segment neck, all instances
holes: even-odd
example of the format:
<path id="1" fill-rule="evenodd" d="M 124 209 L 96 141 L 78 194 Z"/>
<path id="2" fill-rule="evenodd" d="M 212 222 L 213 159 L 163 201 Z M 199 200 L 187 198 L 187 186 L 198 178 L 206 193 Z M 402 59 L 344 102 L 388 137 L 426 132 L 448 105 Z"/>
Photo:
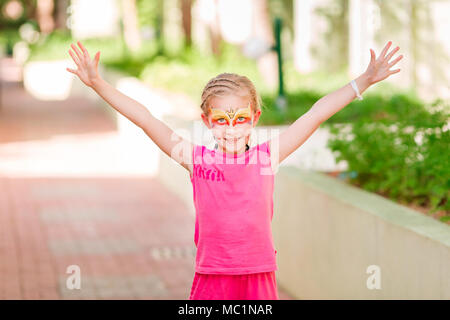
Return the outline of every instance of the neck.
<path id="1" fill-rule="evenodd" d="M 249 146 L 248 143 L 244 146 L 246 147 L 241 151 L 240 149 L 238 152 L 227 152 L 225 149 L 221 147 L 219 148 L 217 144 L 216 143 L 215 149 L 221 149 L 219 150 L 223 153 L 232 154 L 240 154 L 245 152 L 249 150 Z"/>

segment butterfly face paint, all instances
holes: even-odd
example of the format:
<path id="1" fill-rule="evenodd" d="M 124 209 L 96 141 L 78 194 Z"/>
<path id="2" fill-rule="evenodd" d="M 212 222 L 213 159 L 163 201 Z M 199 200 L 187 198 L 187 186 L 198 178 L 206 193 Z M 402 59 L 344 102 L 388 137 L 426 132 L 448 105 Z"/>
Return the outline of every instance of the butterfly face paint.
<path id="1" fill-rule="evenodd" d="M 252 125 L 253 123 L 252 115 L 251 111 L 250 102 L 247 107 L 238 109 L 236 111 L 229 107 L 226 112 L 221 109 L 217 108 L 210 108 L 211 116 L 212 114 L 211 121 L 211 125 L 216 126 L 227 126 L 227 127 L 231 126 L 233 127 L 248 123 L 248 124 Z"/>
<path id="2" fill-rule="evenodd" d="M 253 125 L 253 120 L 250 102 L 246 107 L 237 109 L 229 108 L 225 111 L 218 108 L 210 108 L 210 122 L 214 137 L 219 146 L 223 149 L 235 152 L 246 147 L 246 141 L 251 132 Z"/>

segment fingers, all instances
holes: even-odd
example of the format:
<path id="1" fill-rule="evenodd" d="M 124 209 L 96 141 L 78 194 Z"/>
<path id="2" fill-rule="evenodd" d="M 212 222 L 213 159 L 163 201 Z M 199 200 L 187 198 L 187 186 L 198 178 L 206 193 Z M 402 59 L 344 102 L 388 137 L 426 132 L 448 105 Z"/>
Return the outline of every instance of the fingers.
<path id="1" fill-rule="evenodd" d="M 74 44 L 71 44 L 71 48 L 73 49 L 77 56 L 80 62 L 83 61 L 84 56 L 81 53 L 78 49 Z"/>
<path id="2" fill-rule="evenodd" d="M 71 44 L 71 48 L 74 50 L 80 62 L 87 62 L 90 60 L 90 56 L 87 50 L 82 44 L 80 41 L 77 41 L 77 43 L 81 49 L 81 51 L 73 44 Z"/>
<path id="3" fill-rule="evenodd" d="M 85 58 L 89 60 L 90 58 L 89 54 L 85 47 L 82 45 L 80 41 L 77 41 L 78 44 L 82 50 L 85 57 Z"/>
<path id="4" fill-rule="evenodd" d="M 69 48 L 69 53 L 77 66 L 80 68 L 82 67 L 81 64 L 81 62 Z"/>
<path id="5" fill-rule="evenodd" d="M 370 48 L 371 57 L 371 61 L 369 62 L 374 63 L 375 61 L 375 57 L 376 59 L 375 54 L 375 52 L 371 49 Z"/>
<path id="6" fill-rule="evenodd" d="M 69 53 L 73 59 L 76 64 L 80 69 L 87 65 L 88 64 L 90 60 L 90 56 L 87 50 L 82 44 L 80 41 L 77 41 L 77 45 L 78 44 L 82 51 L 82 52 L 73 44 L 71 44 L 71 47 L 75 53 L 75 55 L 69 48 Z M 95 57 L 95 65 L 98 66 L 98 64 L 100 52 L 99 51 Z"/>
<path id="7" fill-rule="evenodd" d="M 72 73 L 77 75 L 77 71 L 73 69 L 69 68 L 66 68 L 66 70 Z"/>
<path id="8" fill-rule="evenodd" d="M 389 61 L 394 54 L 399 50 L 399 46 L 396 47 L 396 48 L 389 53 L 386 57 L 386 61 Z"/>
<path id="9" fill-rule="evenodd" d="M 388 64 L 389 68 L 391 67 L 395 64 L 401 59 L 403 58 L 403 55 L 401 55 L 398 57 L 390 63 Z"/>
<path id="10" fill-rule="evenodd" d="M 393 42 L 389 41 L 382 51 L 380 55 L 381 58 L 382 56 L 382 59 L 385 55 L 387 51 L 392 43 Z"/>
<path id="11" fill-rule="evenodd" d="M 100 51 L 98 51 L 95 56 L 94 59 L 95 67 L 97 68 L 98 66 L 100 54 Z"/>
<path id="12" fill-rule="evenodd" d="M 391 70 L 389 74 L 389 75 L 394 74 L 400 72 L 401 69 L 394 69 L 396 70 Z"/>

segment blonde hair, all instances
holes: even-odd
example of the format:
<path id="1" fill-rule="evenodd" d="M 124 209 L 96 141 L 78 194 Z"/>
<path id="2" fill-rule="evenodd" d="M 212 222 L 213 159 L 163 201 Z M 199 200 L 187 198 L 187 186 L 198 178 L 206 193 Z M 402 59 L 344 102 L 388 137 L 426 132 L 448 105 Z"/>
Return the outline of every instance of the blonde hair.
<path id="1" fill-rule="evenodd" d="M 261 109 L 262 101 L 253 84 L 246 76 L 242 76 L 234 73 L 222 73 L 208 81 L 208 82 L 203 90 L 201 97 L 201 108 L 204 114 L 208 116 L 209 104 L 213 97 L 222 96 L 232 94 L 244 97 L 249 97 L 252 111 L 255 112 Z"/>

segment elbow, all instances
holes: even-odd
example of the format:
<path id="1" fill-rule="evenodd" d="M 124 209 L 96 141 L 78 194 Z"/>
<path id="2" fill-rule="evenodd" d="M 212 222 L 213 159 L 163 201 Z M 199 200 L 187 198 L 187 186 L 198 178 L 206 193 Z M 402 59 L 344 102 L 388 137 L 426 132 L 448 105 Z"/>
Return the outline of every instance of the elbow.
<path id="1" fill-rule="evenodd" d="M 314 105 L 305 115 L 307 116 L 310 122 L 315 124 L 316 127 L 318 127 L 329 118 L 325 117 L 327 116 L 318 111 L 320 110 L 314 109 Z"/>

